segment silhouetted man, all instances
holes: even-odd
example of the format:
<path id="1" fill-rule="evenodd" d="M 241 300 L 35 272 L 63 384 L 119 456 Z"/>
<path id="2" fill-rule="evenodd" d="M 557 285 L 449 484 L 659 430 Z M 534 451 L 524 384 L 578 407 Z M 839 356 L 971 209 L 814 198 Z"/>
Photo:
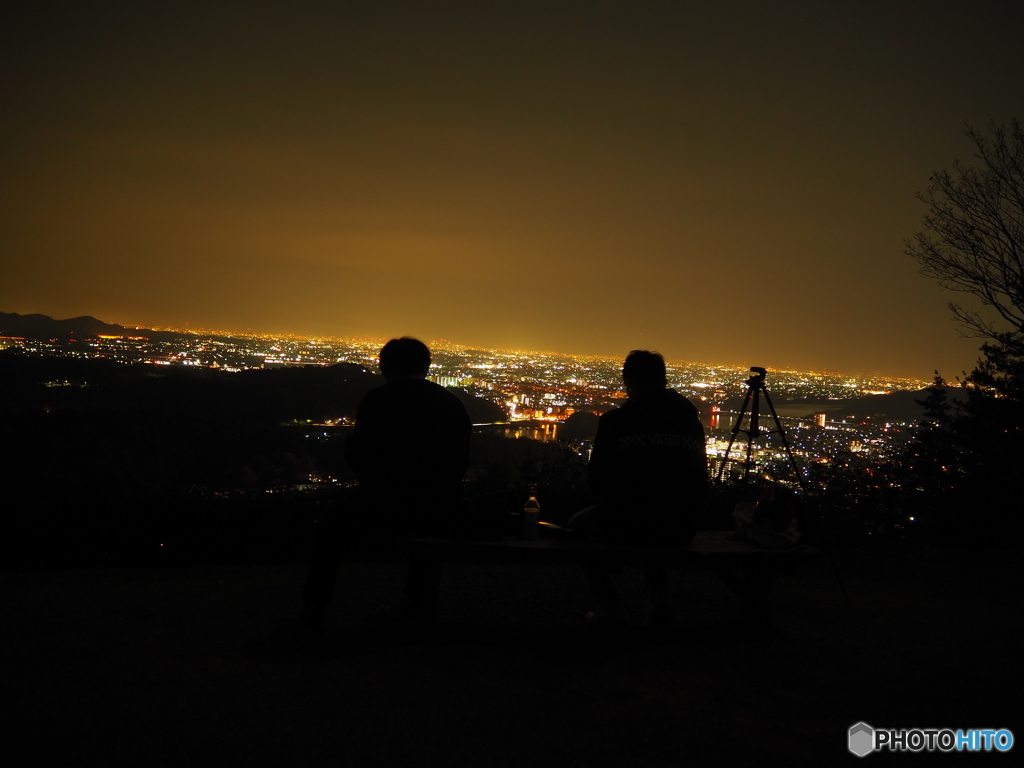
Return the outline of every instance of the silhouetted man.
<path id="1" fill-rule="evenodd" d="M 343 536 L 355 536 L 397 544 L 409 536 L 426 534 L 443 529 L 451 512 L 462 503 L 462 478 L 469 465 L 471 422 L 464 406 L 456 396 L 426 378 L 431 360 L 429 349 L 417 339 L 406 337 L 389 341 L 379 352 L 379 366 L 387 383 L 368 392 L 358 407 L 355 426 L 345 445 L 345 458 L 359 478 L 357 514 L 346 513 L 345 531 L 324 531 L 306 583 L 303 623 L 322 627 L 327 607 L 332 599 Z M 419 620 L 431 620 L 435 609 L 440 562 L 415 559 L 410 564 L 403 601 L 403 613 Z"/>
<path id="2" fill-rule="evenodd" d="M 622 406 L 604 414 L 599 422 L 588 469 L 591 487 L 600 503 L 572 516 L 567 527 L 584 533 L 587 540 L 685 545 L 692 540 L 705 499 L 708 483 L 704 433 L 696 408 L 685 398 L 667 386 L 666 367 L 660 354 L 639 350 L 630 353 L 623 364 L 623 379 L 629 399 Z M 605 564 L 589 564 L 583 568 L 597 605 L 590 619 L 620 621 L 625 616 L 610 576 L 613 567 Z M 650 624 L 667 625 L 671 620 L 670 597 L 664 567 L 651 563 L 643 569 L 651 603 Z"/>

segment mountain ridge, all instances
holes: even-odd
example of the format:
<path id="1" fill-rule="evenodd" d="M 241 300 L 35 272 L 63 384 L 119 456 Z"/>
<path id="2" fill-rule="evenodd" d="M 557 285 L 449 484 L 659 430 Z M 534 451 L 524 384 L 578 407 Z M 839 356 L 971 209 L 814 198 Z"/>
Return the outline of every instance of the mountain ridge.
<path id="1" fill-rule="evenodd" d="M 157 340 L 172 340 L 180 338 L 185 334 L 171 331 L 159 331 L 145 328 L 127 327 L 117 324 L 108 323 L 89 315 L 59 320 L 39 313 L 23 315 L 16 313 L 0 312 L 0 336 L 11 336 L 34 340 L 45 340 L 60 339 L 78 341 L 103 335 L 118 336 L 128 335 Z"/>

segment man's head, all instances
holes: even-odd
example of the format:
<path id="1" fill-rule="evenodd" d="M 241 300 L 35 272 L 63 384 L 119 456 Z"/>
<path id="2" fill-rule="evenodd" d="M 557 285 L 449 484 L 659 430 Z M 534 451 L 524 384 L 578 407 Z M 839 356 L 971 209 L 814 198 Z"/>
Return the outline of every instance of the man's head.
<path id="1" fill-rule="evenodd" d="M 379 352 L 379 368 L 387 380 L 414 377 L 424 378 L 428 374 L 431 361 L 431 356 L 428 347 L 419 340 L 409 337 L 389 340 Z"/>
<path id="2" fill-rule="evenodd" d="M 633 350 L 627 357 L 624 363 L 622 374 L 627 389 L 636 390 L 663 388 L 667 386 L 666 369 L 664 359 L 659 353 L 642 350 Z"/>

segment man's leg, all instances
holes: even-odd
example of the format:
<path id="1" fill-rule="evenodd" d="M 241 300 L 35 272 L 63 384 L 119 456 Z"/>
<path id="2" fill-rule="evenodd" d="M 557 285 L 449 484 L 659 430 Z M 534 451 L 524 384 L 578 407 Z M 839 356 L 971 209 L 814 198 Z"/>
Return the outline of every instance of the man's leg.
<path id="1" fill-rule="evenodd" d="M 604 561 L 593 561 L 587 560 L 580 565 L 595 602 L 595 609 L 587 614 L 588 620 L 617 622 L 625 620 L 625 614 L 617 591 L 610 576 L 616 569 L 616 564 Z M 573 515 L 567 523 L 566 529 L 583 533 L 586 541 L 600 541 L 604 538 L 600 518 L 599 506 L 591 506 Z"/>
<path id="2" fill-rule="evenodd" d="M 341 557 L 343 512 L 340 504 L 331 504 L 321 519 L 317 521 L 311 564 L 303 589 L 303 606 L 299 619 L 300 626 L 315 631 L 322 631 L 325 624 L 327 610 L 334 598 L 336 576 Z"/>
<path id="3" fill-rule="evenodd" d="M 419 555 L 411 555 L 404 587 L 400 612 L 402 617 L 424 625 L 432 624 L 436 620 L 439 587 L 443 563 L 440 559 Z M 426 503 L 418 500 L 405 505 L 394 515 L 402 521 L 403 529 L 408 532 L 405 537 L 441 535 L 450 527 L 453 510 L 462 509 L 463 499 L 452 500 L 448 505 L 437 505 L 433 499 Z"/>
<path id="4" fill-rule="evenodd" d="M 643 574 L 649 602 L 648 626 L 662 628 L 671 625 L 672 618 L 671 595 L 665 566 L 659 563 L 646 563 L 643 568 Z"/>

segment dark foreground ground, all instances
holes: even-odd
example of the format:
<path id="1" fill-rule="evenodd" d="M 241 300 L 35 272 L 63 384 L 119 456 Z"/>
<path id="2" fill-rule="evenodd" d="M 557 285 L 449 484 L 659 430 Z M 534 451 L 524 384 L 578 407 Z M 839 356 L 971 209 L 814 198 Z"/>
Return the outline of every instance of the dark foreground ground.
<path id="1" fill-rule="evenodd" d="M 581 625 L 587 597 L 580 577 L 572 568 L 458 566 L 446 570 L 440 625 L 425 638 L 384 620 L 400 587 L 402 568 L 376 564 L 349 565 L 339 578 L 343 600 L 326 639 L 300 642 L 283 634 L 279 621 L 295 614 L 303 566 L 100 569 L 10 574 L 0 579 L 5 628 L 2 632 L 4 765 L 26 765 L 641 766 L 856 763 L 846 749 L 846 731 L 859 719 L 879 727 L 1009 728 L 1024 737 L 1014 706 L 1021 681 L 1020 569 L 1011 552 L 916 549 L 836 554 L 853 606 L 847 608 L 827 560 L 783 579 L 774 596 L 777 633 L 770 644 L 750 643 L 729 621 L 737 604 L 710 573 L 689 573 L 678 596 L 679 619 L 671 637 L 655 641 L 639 629 L 605 636 Z M 891 758 L 916 765 L 935 757 L 963 765 L 982 755 L 903 755 Z M 639 602 L 639 577 L 626 571 L 623 588 Z M 890 756 L 875 753 L 863 759 L 874 764 Z M 1011 753 L 986 756 L 1007 765 Z"/>

